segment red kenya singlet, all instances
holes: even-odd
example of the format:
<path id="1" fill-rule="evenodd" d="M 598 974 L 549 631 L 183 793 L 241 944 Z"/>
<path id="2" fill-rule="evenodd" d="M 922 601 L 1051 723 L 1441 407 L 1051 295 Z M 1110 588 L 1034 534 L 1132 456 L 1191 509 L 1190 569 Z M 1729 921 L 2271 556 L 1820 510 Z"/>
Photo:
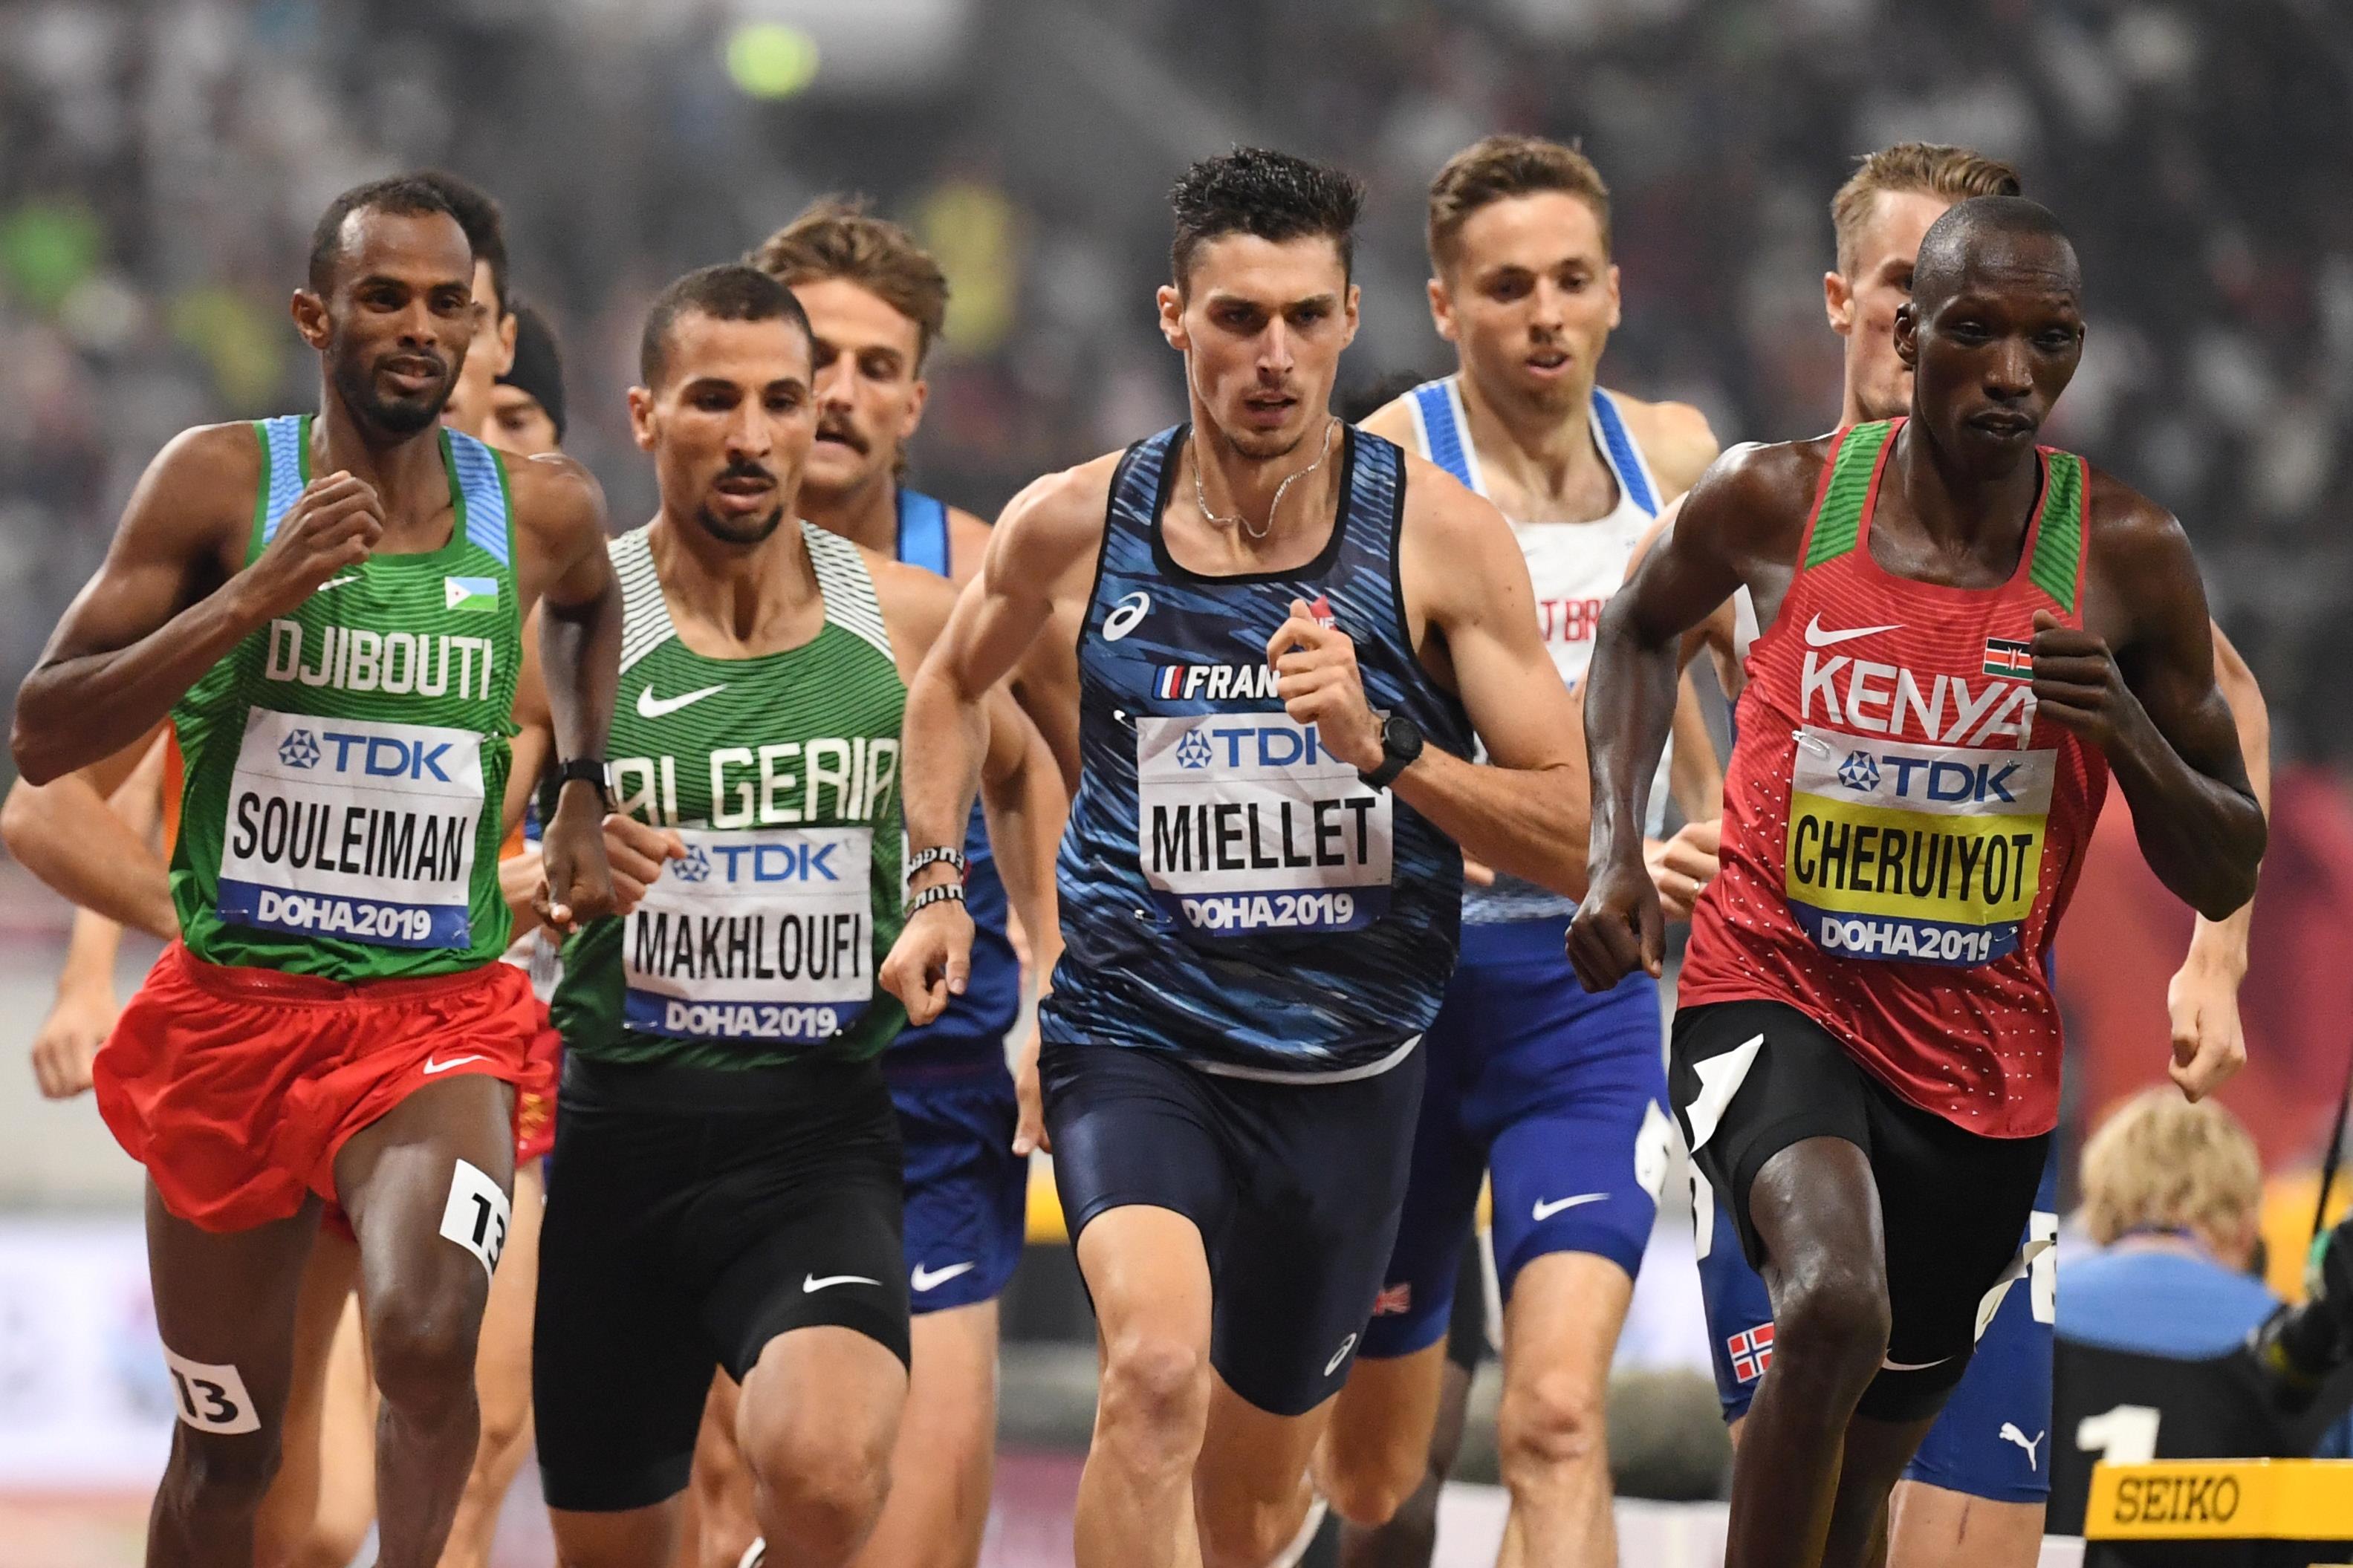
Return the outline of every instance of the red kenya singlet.
<path id="1" fill-rule="evenodd" d="M 1700 900 L 1678 994 L 1684 1005 L 1757 998 L 1795 1005 L 1842 1041 L 1866 1068 L 1906 1100 L 1982 1136 L 2031 1137 L 2056 1122 L 2062 1027 L 2043 962 L 2107 786 L 2105 758 L 2056 724 L 2036 721 L 2029 647 L 2038 609 L 2078 626 L 2084 557 L 2084 464 L 2071 454 L 2043 449 L 2042 496 L 2011 580 L 1994 589 L 1963 589 L 1897 578 L 1872 560 L 1869 528 L 1898 421 L 1854 426 L 1834 444 L 1789 590 L 1775 623 L 1752 647 L 1726 786 L 1721 873 Z"/>

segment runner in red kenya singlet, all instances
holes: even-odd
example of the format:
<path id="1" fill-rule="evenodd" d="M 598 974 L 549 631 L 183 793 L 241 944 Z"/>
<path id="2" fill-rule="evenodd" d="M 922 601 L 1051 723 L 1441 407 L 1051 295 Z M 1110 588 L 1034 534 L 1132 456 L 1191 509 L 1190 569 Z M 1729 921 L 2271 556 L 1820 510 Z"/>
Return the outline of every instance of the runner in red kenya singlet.
<path id="1" fill-rule="evenodd" d="M 2081 358 L 2080 278 L 2073 249 L 2048 210 L 2014 196 L 1960 202 L 1927 231 L 1895 340 L 1915 377 L 1909 416 L 1812 441 L 1736 449 L 1693 489 L 1678 523 L 1605 612 L 1587 700 L 1595 781 L 1591 889 L 1570 931 L 1569 954 L 1588 990 L 1661 963 L 1659 899 L 1641 857 L 1641 797 L 1672 715 L 1680 636 L 1745 586 L 1765 628 L 1751 653 L 1726 790 L 1721 873 L 1701 897 L 1682 984 L 1669 1075 L 1704 1214 L 1719 1194 L 1770 1294 L 1776 1342 L 1736 1455 L 1726 1563 L 1860 1565 L 1882 1538 L 1887 1493 L 1970 1360 L 1979 1304 L 2016 1255 L 2056 1116 L 2061 1026 L 2040 967 L 2111 772 L 2131 804 L 2145 855 L 2169 889 L 2217 920 L 2250 897 L 2265 836 L 2213 667 L 2203 594 L 2179 524 L 2159 507 L 2033 437 Z"/>

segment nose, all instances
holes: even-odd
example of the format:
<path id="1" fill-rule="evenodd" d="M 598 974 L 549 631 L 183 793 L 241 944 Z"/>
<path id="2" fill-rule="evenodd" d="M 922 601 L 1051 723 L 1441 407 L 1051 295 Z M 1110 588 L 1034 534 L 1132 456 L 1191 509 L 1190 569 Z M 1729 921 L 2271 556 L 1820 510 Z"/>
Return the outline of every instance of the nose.
<path id="1" fill-rule="evenodd" d="M 828 363 L 818 369 L 815 374 L 815 393 L 820 406 L 830 409 L 847 409 L 851 405 L 855 367 L 849 354 L 839 354 Z"/>
<path id="2" fill-rule="evenodd" d="M 1257 366 L 1261 379 L 1271 384 L 1279 384 L 1287 377 L 1293 369 L 1294 359 L 1289 323 L 1278 315 L 1269 323 L 1260 341 Z"/>
<path id="3" fill-rule="evenodd" d="M 2026 343 L 2015 337 L 2003 337 L 1998 341 L 1988 359 L 1984 375 L 1984 387 L 1989 395 L 2005 401 L 2015 401 L 2024 398 L 2032 391 L 2033 382 Z"/>
<path id="4" fill-rule="evenodd" d="M 1533 331 L 1548 334 L 1559 331 L 1565 323 L 1566 294 L 1551 279 L 1540 279 L 1532 292 L 1529 325 Z"/>
<path id="5" fill-rule="evenodd" d="M 762 400 L 756 397 L 745 397 L 736 405 L 726 428 L 727 453 L 731 461 L 737 459 L 764 460 L 774 445 L 768 415 Z"/>

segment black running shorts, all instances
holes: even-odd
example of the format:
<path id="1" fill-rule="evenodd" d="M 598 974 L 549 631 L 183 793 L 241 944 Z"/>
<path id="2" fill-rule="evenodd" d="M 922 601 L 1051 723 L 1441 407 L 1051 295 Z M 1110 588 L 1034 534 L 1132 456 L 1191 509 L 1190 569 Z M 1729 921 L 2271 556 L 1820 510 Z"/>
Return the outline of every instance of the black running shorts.
<path id="1" fill-rule="evenodd" d="M 607 1064 L 567 1057 L 550 1166 L 533 1344 L 533 1394 L 543 1489 L 553 1508 L 609 1512 L 654 1505 L 685 1489 L 702 1406 L 715 1366 L 741 1381 L 772 1338 L 818 1324 L 846 1327 L 880 1342 L 905 1363 L 909 1352 L 909 1291 L 902 1243 L 902 1155 L 892 1100 L 876 1064 L 825 1062 L 753 1071 Z"/>
<path id="2" fill-rule="evenodd" d="M 1340 1390 L 1374 1307 L 1398 1231 L 1424 1074 L 1423 1049 L 1377 1075 L 1345 1082 L 1272 1081 L 1212 1074 L 1163 1051 L 1138 1047 L 1048 1043 L 1040 1054 L 1040 1079 L 1059 1190 L 1074 1245 L 1086 1226 L 1108 1209 L 1137 1205 L 1167 1208 L 1192 1219 L 1204 1238 L 1213 1289 L 1211 1363 L 1233 1391 L 1259 1409 L 1287 1417 L 1310 1411 Z"/>
<path id="3" fill-rule="evenodd" d="M 1999 1139 L 1977 1135 L 1899 1098 L 1867 1071 L 1822 1027 L 1794 1007 L 1773 1002 L 1742 1001 L 1683 1007 L 1673 1021 L 1669 1078 L 1679 1121 L 1701 1173 L 1733 1215 L 1746 1257 L 1771 1280 L 1766 1248 L 1753 1224 L 1747 1199 L 1756 1175 L 1772 1157 L 1805 1139 L 1837 1137 L 1863 1149 L 1874 1173 L 1881 1211 L 1893 1332 L 1882 1368 L 1858 1406 L 1862 1414 L 1884 1420 L 1915 1420 L 1935 1412 L 1959 1380 L 1974 1350 L 1980 1304 L 2018 1257 L 2044 1165 L 2049 1138 Z M 1730 1245 L 1733 1238 L 1716 1235 L 1710 1245 Z"/>

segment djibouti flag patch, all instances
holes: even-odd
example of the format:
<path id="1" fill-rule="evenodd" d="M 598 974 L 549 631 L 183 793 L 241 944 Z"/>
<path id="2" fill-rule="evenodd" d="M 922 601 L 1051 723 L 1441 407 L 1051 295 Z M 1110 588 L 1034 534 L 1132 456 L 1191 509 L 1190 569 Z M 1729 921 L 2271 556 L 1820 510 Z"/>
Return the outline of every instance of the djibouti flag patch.
<path id="1" fill-rule="evenodd" d="M 494 613 L 498 608 L 498 585 L 496 578 L 482 576 L 445 576 L 445 608 L 452 612 L 468 613 Z"/>
<path id="2" fill-rule="evenodd" d="M 2031 647 L 2029 641 L 1989 637 L 1986 642 L 1982 673 L 2015 679 L 2031 679 L 2032 676 Z"/>

